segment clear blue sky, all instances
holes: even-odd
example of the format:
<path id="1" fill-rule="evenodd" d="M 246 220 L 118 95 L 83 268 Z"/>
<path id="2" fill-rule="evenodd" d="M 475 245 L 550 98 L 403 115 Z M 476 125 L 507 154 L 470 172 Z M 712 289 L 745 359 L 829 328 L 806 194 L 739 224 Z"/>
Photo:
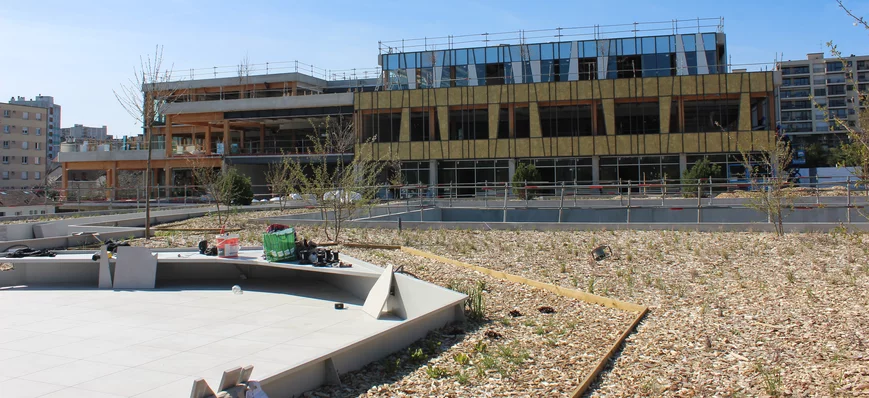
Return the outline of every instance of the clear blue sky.
<path id="1" fill-rule="evenodd" d="M 0 103 L 12 96 L 52 95 L 63 108 L 63 124 L 107 125 L 115 136 L 141 131 L 116 101 L 111 91 L 130 78 L 141 54 L 152 53 L 156 44 L 164 45 L 165 64 L 181 69 L 236 65 L 246 54 L 251 63 L 297 60 L 331 69 L 375 67 L 378 40 L 579 26 L 614 24 L 723 16 L 728 43 L 728 52 L 734 64 L 772 62 L 778 52 L 786 59 L 803 59 L 806 53 L 827 51 L 824 43 L 834 39 L 845 54 L 869 54 L 868 32 L 854 26 L 833 0 L 790 0 L 784 8 L 781 1 L 758 0 L 650 2 L 646 0 L 586 1 L 443 0 L 430 2 L 394 1 L 291 0 L 287 1 L 248 0 L 244 1 L 154 0 L 147 2 L 85 0 L 43 0 L 38 2 L 10 1 L 0 3 Z M 847 0 L 848 5 L 861 15 L 869 16 L 869 0 Z"/>

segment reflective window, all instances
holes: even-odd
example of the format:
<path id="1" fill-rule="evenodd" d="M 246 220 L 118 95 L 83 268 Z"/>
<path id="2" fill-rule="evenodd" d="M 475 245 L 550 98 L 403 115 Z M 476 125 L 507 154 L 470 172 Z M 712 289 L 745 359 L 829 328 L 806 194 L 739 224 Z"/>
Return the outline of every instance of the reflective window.
<path id="1" fill-rule="evenodd" d="M 637 54 L 636 43 L 637 39 L 631 38 L 629 39 L 623 39 L 621 44 L 622 48 L 622 55 L 633 55 Z"/>
<path id="2" fill-rule="evenodd" d="M 450 56 L 451 52 L 449 51 L 437 51 L 436 54 L 437 65 L 444 66 L 450 66 L 452 65 L 452 61 Z"/>
<path id="3" fill-rule="evenodd" d="M 526 46 L 526 47 L 531 60 L 540 60 L 541 58 L 540 49 L 540 45 L 534 44 Z"/>
<path id="4" fill-rule="evenodd" d="M 434 54 L 431 52 L 424 52 L 420 54 L 421 58 L 421 67 L 425 68 L 427 67 L 431 67 L 433 66 L 434 58 Z"/>
<path id="5" fill-rule="evenodd" d="M 500 55 L 500 49 L 497 47 L 488 47 L 484 49 L 486 53 L 485 63 L 494 63 L 501 62 L 502 57 Z M 479 59 L 477 62 L 480 63 Z"/>
<path id="6" fill-rule="evenodd" d="M 484 48 L 477 48 L 473 50 L 473 63 L 478 64 L 482 64 L 486 63 L 486 49 Z"/>
<path id="7" fill-rule="evenodd" d="M 595 41 L 587 41 L 583 42 L 583 57 L 594 57 L 598 56 L 597 46 L 597 42 Z"/>
<path id="8" fill-rule="evenodd" d="M 406 58 L 406 67 L 409 68 L 415 68 L 419 67 L 418 64 L 417 60 L 419 55 L 418 53 L 414 53 L 412 54 L 408 54 Z"/>
<path id="9" fill-rule="evenodd" d="M 469 84 L 468 65 L 455 66 L 455 86 L 458 86 L 462 87 L 471 85 Z"/>
<path id="10" fill-rule="evenodd" d="M 644 37 L 646 38 L 642 38 L 642 53 L 645 54 L 654 54 L 656 53 L 656 49 L 655 38 L 653 37 Z"/>
<path id="11" fill-rule="evenodd" d="M 514 132 L 516 138 L 526 138 L 530 137 L 530 112 L 528 107 L 515 107 L 514 110 Z"/>
<path id="12" fill-rule="evenodd" d="M 712 33 L 703 33 L 702 36 L 704 46 L 704 50 L 708 51 L 712 51 L 716 50 L 716 34 Z"/>
<path id="13" fill-rule="evenodd" d="M 397 69 L 398 67 L 398 54 L 391 54 L 387 56 L 387 68 L 385 69 L 392 70 Z"/>
<path id="14" fill-rule="evenodd" d="M 540 62 L 541 66 L 541 77 L 540 82 L 550 82 L 554 81 L 555 72 L 554 67 L 555 63 L 550 60 L 544 60 Z"/>
<path id="15" fill-rule="evenodd" d="M 410 135 L 411 141 L 426 141 L 430 139 L 430 123 L 431 119 L 428 111 L 421 112 L 410 112 Z"/>
<path id="16" fill-rule="evenodd" d="M 468 59 L 467 55 L 468 51 L 464 49 L 459 49 L 461 50 L 455 50 L 454 53 L 454 64 L 457 65 L 467 65 L 468 63 Z"/>
<path id="17" fill-rule="evenodd" d="M 571 52 L 572 42 L 562 42 L 558 44 L 559 50 L 558 58 L 570 58 L 572 57 Z"/>
<path id="18" fill-rule="evenodd" d="M 548 43 L 546 44 L 541 44 L 540 47 L 540 59 L 545 60 L 551 60 L 555 58 L 553 52 L 553 44 Z"/>
<path id="19" fill-rule="evenodd" d="M 516 62 L 523 60 L 523 51 L 522 47 L 517 45 L 509 46 L 511 58 L 511 61 Z"/>
<path id="20" fill-rule="evenodd" d="M 660 54 L 661 53 L 668 53 L 675 52 L 675 48 L 670 48 L 670 42 L 671 36 L 661 36 L 656 38 L 656 45 L 657 49 L 656 52 Z"/>
<path id="21" fill-rule="evenodd" d="M 687 35 L 682 35 L 682 37 L 684 48 L 686 52 L 691 51 L 691 52 L 696 51 L 696 39 L 695 35 L 691 34 L 685 34 Z"/>

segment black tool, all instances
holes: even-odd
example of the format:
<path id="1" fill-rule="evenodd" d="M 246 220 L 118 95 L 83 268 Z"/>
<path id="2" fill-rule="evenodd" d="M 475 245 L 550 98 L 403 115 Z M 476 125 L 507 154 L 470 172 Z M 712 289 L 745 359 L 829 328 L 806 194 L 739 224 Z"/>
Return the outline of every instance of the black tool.
<path id="1" fill-rule="evenodd" d="M 344 303 L 339 303 L 341 302 L 334 304 L 334 308 L 337 310 L 344 309 L 345 307 Z"/>

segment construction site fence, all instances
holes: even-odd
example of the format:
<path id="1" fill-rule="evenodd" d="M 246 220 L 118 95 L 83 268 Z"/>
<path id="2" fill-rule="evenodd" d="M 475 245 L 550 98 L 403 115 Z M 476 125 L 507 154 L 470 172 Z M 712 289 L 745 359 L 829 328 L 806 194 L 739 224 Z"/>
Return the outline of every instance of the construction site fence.
<path id="1" fill-rule="evenodd" d="M 602 181 L 595 183 L 590 181 L 552 182 L 541 181 L 503 182 L 424 184 L 382 185 L 363 187 L 335 187 L 334 190 L 376 192 L 376 197 L 384 201 L 416 199 L 479 201 L 488 202 L 496 198 L 514 200 L 557 200 L 576 201 L 584 199 L 621 198 L 701 198 L 712 200 L 721 193 L 738 191 L 759 192 L 782 189 L 799 197 L 815 197 L 819 204 L 823 196 L 856 197 L 869 195 L 866 179 L 850 177 L 804 177 L 778 180 L 770 178 L 753 180 L 725 179 L 703 179 L 691 181 L 678 180 Z M 127 202 L 144 203 L 146 196 L 146 188 L 142 186 L 106 187 L 96 182 L 71 182 L 67 189 L 58 188 L 42 189 L 20 189 L 64 203 L 109 202 Z M 185 204 L 211 204 L 215 200 L 204 185 L 156 185 L 151 187 L 150 199 L 155 202 Z M 276 201 L 280 195 L 269 185 L 252 185 L 256 202 L 272 200 Z M 317 200 L 309 196 L 308 200 Z"/>

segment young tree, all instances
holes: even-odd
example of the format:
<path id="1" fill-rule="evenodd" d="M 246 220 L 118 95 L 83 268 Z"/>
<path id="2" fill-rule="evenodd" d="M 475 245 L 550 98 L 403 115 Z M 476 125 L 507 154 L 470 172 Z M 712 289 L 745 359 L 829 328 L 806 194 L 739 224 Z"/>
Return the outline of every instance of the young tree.
<path id="1" fill-rule="evenodd" d="M 144 179 L 146 187 L 145 194 L 146 207 L 145 230 L 145 238 L 150 240 L 150 210 L 153 134 L 154 127 L 162 123 L 166 106 L 183 94 L 183 89 L 173 88 L 167 84 L 172 81 L 171 68 L 163 68 L 163 49 L 162 45 L 157 45 L 153 56 L 140 57 L 140 65 L 134 68 L 133 77 L 126 83 L 121 85 L 118 90 L 113 90 L 116 99 L 132 118 L 144 128 L 146 137 L 148 153 Z M 168 141 L 165 145 L 172 145 Z"/>
<path id="2" fill-rule="evenodd" d="M 342 228 L 347 220 L 356 215 L 363 209 L 374 205 L 377 193 L 383 188 L 378 185 L 378 179 L 392 160 L 392 155 L 376 159 L 361 153 L 356 153 L 351 162 L 345 164 L 340 155 L 351 153 L 356 141 L 356 135 L 353 123 L 341 118 L 328 117 L 319 122 L 311 121 L 315 133 L 308 137 L 312 144 L 307 156 L 285 157 L 290 173 L 290 178 L 298 184 L 300 194 L 313 197 L 316 205 L 324 216 L 323 230 L 328 240 L 340 241 Z M 339 158 L 334 164 L 330 165 L 330 156 Z M 374 140 L 369 140 L 364 144 L 370 144 Z"/>
<path id="3" fill-rule="evenodd" d="M 291 157 L 285 154 L 279 163 L 275 163 L 271 164 L 265 174 L 266 182 L 271 187 L 271 192 L 279 197 L 280 210 L 283 211 L 287 200 L 290 195 L 294 193 L 298 182 L 293 172 L 293 166 Z"/>
<path id="4" fill-rule="evenodd" d="M 793 160 L 793 154 L 789 143 L 778 136 L 771 146 L 753 157 L 746 153 L 742 152 L 742 161 L 745 172 L 751 183 L 751 188 L 748 206 L 767 215 L 769 222 L 774 223 L 776 234 L 781 237 L 784 233 L 783 222 L 786 210 L 793 208 L 795 193 L 787 189 L 790 178 L 789 169 Z"/>

